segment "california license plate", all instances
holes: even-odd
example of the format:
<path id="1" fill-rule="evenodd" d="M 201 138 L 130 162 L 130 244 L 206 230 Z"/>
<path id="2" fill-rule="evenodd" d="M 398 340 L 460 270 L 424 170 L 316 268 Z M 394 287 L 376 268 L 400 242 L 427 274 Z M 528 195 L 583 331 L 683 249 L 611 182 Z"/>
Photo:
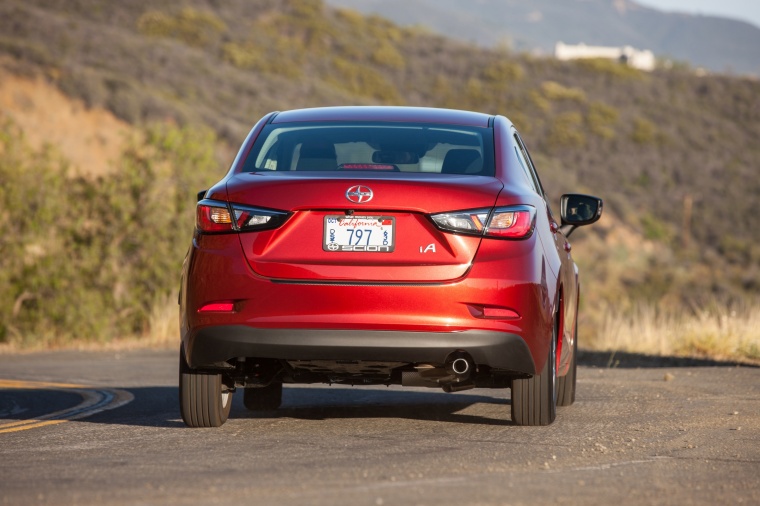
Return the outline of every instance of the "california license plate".
<path id="1" fill-rule="evenodd" d="M 386 216 L 327 215 L 324 219 L 323 250 L 333 252 L 394 252 L 395 240 L 395 218 Z"/>

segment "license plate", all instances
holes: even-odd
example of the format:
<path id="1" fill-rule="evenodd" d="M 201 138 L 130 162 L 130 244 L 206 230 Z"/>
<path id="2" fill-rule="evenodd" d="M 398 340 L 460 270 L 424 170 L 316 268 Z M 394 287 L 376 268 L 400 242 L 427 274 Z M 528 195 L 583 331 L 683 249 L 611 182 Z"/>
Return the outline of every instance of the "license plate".
<path id="1" fill-rule="evenodd" d="M 323 250 L 331 252 L 393 252 L 395 245 L 395 218 L 386 216 L 368 216 L 328 215 L 324 219 Z"/>

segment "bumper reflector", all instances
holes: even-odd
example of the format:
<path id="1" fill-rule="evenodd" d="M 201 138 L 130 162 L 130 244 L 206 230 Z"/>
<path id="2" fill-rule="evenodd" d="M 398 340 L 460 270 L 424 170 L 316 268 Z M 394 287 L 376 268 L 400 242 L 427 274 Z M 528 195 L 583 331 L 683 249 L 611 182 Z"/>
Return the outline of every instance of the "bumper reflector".
<path id="1" fill-rule="evenodd" d="M 515 311 L 510 309 L 505 308 L 487 307 L 483 307 L 483 317 L 486 318 L 511 319 L 519 319 L 520 315 Z"/>
<path id="2" fill-rule="evenodd" d="M 218 301 L 202 305 L 198 310 L 199 313 L 208 312 L 234 312 L 234 301 Z"/>

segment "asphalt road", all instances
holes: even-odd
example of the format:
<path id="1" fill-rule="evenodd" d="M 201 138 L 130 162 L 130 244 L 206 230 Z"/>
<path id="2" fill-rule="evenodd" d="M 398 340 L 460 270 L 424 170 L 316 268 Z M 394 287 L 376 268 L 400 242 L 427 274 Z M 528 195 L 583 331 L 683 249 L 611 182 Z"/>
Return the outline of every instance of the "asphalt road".
<path id="1" fill-rule="evenodd" d="M 238 392 L 229 421 L 219 429 L 187 429 L 178 414 L 175 352 L 67 352 L 0 356 L 0 496 L 6 505 L 45 504 L 229 504 L 370 505 L 717 504 L 760 504 L 760 368 L 658 360 L 627 356 L 609 360 L 603 355 L 584 354 L 578 373 L 578 400 L 574 406 L 560 409 L 555 423 L 548 427 L 516 427 L 509 420 L 509 390 L 471 390 L 450 395 L 436 390 L 389 387 L 286 386 L 283 408 L 273 414 L 247 412 Z"/>

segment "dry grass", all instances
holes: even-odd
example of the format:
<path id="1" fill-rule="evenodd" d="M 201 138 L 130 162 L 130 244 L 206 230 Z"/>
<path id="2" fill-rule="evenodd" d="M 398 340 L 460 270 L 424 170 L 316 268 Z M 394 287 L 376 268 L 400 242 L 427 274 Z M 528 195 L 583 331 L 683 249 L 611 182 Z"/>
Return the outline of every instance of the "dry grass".
<path id="1" fill-rule="evenodd" d="M 151 349 L 159 350 L 164 349 L 174 349 L 178 347 L 180 339 L 178 316 L 178 306 L 175 296 L 170 296 L 156 302 L 149 318 L 148 328 L 142 334 L 121 337 L 110 341 L 88 340 L 69 340 L 65 341 L 41 340 L 35 344 L 29 344 L 19 345 L 19 341 L 11 341 L 7 343 L 0 343 L 0 354 L 30 353 L 44 351 L 69 349 L 84 351 L 121 351 Z"/>
<path id="2" fill-rule="evenodd" d="M 667 356 L 698 357 L 760 364 L 760 301 L 731 308 L 714 304 L 706 308 L 699 308 L 688 311 L 672 309 L 666 310 L 650 304 L 633 304 L 630 309 L 623 309 L 619 306 L 607 305 L 602 312 L 602 317 L 597 330 L 590 325 L 582 333 L 589 337 L 582 342 L 585 349 L 602 351 L 620 351 L 650 355 Z M 156 302 L 149 320 L 149 327 L 143 334 L 116 339 L 110 342 L 80 341 L 59 342 L 54 344 L 47 342 L 31 347 L 19 347 L 11 343 L 0 345 L 0 353 L 23 353 L 55 349 L 98 350 L 118 351 L 140 349 L 173 349 L 179 344 L 178 308 L 176 300 L 171 296 Z"/>
<path id="3" fill-rule="evenodd" d="M 599 332 L 594 333 L 596 337 L 588 344 L 590 349 L 609 351 L 614 350 L 654 355 L 703 357 L 760 363 L 760 302 L 732 307 L 713 305 L 697 308 L 690 311 L 664 310 L 652 304 L 634 304 L 630 310 L 624 310 L 617 307 L 607 307 L 601 322 Z"/>

